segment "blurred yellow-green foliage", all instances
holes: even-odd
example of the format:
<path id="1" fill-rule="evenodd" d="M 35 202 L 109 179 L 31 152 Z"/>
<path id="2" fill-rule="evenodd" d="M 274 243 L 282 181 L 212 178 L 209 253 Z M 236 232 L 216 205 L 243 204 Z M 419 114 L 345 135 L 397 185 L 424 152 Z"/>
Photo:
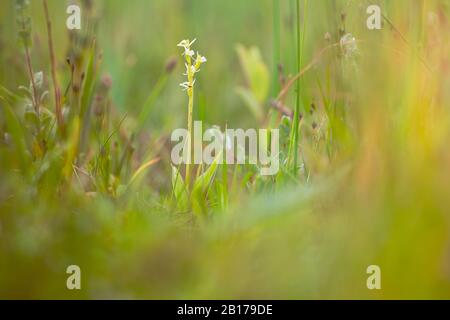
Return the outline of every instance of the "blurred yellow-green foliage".
<path id="1" fill-rule="evenodd" d="M 450 298 L 450 3 L 445 0 L 397 0 L 393 1 L 301 0 L 144 0 L 48 1 L 57 84 L 61 92 L 62 124 L 58 124 L 44 1 L 32 0 L 22 13 L 16 6 L 24 1 L 2 0 L 0 7 L 0 298 L 61 298 L 72 299 L 123 298 L 289 298 L 358 298 L 363 299 Z M 172 192 L 170 154 L 170 132 L 187 124 L 187 96 L 179 88 L 184 68 L 177 42 L 197 37 L 196 48 L 209 59 L 196 80 L 194 118 L 212 126 L 254 128 L 278 127 L 281 132 L 281 171 L 274 177 L 261 177 L 253 166 L 220 166 L 208 190 L 183 208 Z M 68 32 L 66 8 L 72 2 L 82 7 L 82 30 Z M 382 8 L 382 30 L 368 30 L 366 7 L 376 2 Z M 82 291 L 66 289 L 66 267 L 78 264 L 82 275 Z M 382 290 L 367 290 L 368 265 L 380 265 Z M 44 79 L 33 78 L 41 99 L 37 115 L 27 58 L 28 54 L 34 74 L 42 70 Z M 297 92 L 295 80 L 280 99 L 279 94 L 304 67 Z M 297 104 L 302 120 L 289 120 Z M 292 139 L 296 121 L 298 125 L 298 144 Z M 20 23 L 30 16 L 30 28 Z M 350 44 L 341 41 L 354 37 Z"/>

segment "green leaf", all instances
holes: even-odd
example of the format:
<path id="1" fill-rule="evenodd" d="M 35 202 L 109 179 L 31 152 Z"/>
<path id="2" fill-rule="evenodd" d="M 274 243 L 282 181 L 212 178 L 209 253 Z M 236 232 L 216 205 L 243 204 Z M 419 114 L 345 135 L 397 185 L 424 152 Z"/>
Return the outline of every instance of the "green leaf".
<path id="1" fill-rule="evenodd" d="M 221 151 L 216 157 L 213 162 L 206 171 L 195 180 L 191 195 L 192 207 L 194 213 L 198 215 L 205 215 L 208 207 L 206 201 L 208 193 L 211 189 L 221 156 L 223 155 Z"/>
<path id="2" fill-rule="evenodd" d="M 209 167 L 205 172 L 196 179 L 194 185 L 193 190 L 193 194 L 201 194 L 206 195 L 206 194 L 209 189 L 211 185 L 218 167 L 219 161 L 222 155 L 221 151 L 216 157 L 212 164 Z"/>
<path id="3" fill-rule="evenodd" d="M 176 167 L 172 166 L 172 185 L 173 193 L 178 203 L 178 207 L 182 210 L 186 210 L 187 209 L 188 199 L 188 195 L 186 186 L 182 177 L 179 171 Z"/>
<path id="4" fill-rule="evenodd" d="M 21 97 L 12 92 L 6 88 L 4 86 L 0 85 L 0 98 L 1 98 L 11 105 L 15 105 L 16 102 L 22 99 Z"/>
<path id="5" fill-rule="evenodd" d="M 83 152 L 85 149 L 87 144 L 90 122 L 91 118 L 90 114 L 91 112 L 92 98 L 94 94 L 95 88 L 95 77 L 98 69 L 97 60 L 96 53 L 97 55 L 96 47 L 96 43 L 94 42 L 91 48 L 90 55 L 85 77 L 84 82 L 83 88 L 81 96 L 81 106 L 80 110 L 81 128 L 80 152 Z"/>
<path id="6" fill-rule="evenodd" d="M 5 99 L 3 99 L 4 103 L 3 108 L 8 132 L 10 133 L 15 145 L 19 163 L 22 171 L 26 174 L 28 174 L 30 167 L 30 162 L 29 154 L 26 143 L 25 133 L 22 125 L 16 116 L 13 110 Z"/>
<path id="7" fill-rule="evenodd" d="M 270 82 L 269 76 L 269 72 L 267 67 L 263 61 L 259 49 L 256 47 L 246 48 L 239 44 L 235 47 L 246 78 L 248 84 L 250 88 L 250 91 L 258 102 L 260 103 L 264 102 L 267 96 L 269 88 Z"/>

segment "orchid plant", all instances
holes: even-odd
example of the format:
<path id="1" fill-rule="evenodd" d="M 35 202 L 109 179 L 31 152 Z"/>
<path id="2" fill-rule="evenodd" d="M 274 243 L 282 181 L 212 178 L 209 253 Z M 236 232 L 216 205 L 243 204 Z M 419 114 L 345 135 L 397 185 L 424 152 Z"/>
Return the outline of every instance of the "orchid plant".
<path id="1" fill-rule="evenodd" d="M 187 76 L 187 81 L 179 84 L 185 92 L 186 90 L 188 97 L 188 126 L 187 124 L 189 135 L 187 140 L 188 148 L 187 147 L 189 160 L 191 158 L 191 148 L 192 144 L 193 128 L 193 114 L 194 96 L 195 74 L 199 72 L 201 65 L 208 61 L 205 57 L 201 55 L 197 52 L 195 59 L 194 58 L 195 53 L 191 46 L 195 43 L 196 39 L 191 40 L 187 39 L 182 41 L 176 46 L 183 48 L 184 51 L 182 55 L 185 57 L 185 63 L 186 71 L 183 75 Z M 186 166 L 186 172 L 185 181 L 187 187 L 190 183 L 190 162 L 192 161 L 187 161 Z"/>

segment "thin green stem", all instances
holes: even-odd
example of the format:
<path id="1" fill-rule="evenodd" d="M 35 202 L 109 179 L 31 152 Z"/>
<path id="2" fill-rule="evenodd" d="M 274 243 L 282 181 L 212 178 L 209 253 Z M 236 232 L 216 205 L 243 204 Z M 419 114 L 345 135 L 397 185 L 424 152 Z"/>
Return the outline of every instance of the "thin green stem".
<path id="1" fill-rule="evenodd" d="M 57 80 L 56 71 L 56 61 L 53 43 L 52 34 L 52 26 L 49 15 L 48 9 L 47 0 L 43 0 L 44 9 L 47 27 L 48 37 L 49 55 L 50 53 L 51 71 L 54 90 L 55 106 L 56 116 L 58 127 L 64 134 L 63 119 L 61 101 L 61 91 Z"/>
<path id="2" fill-rule="evenodd" d="M 296 102 L 296 106 L 294 114 L 294 130 L 293 139 L 294 143 L 293 148 L 293 153 L 294 158 L 293 163 L 293 170 L 294 176 L 297 176 L 298 164 L 298 158 L 299 136 L 300 112 L 301 90 L 301 78 L 299 78 L 297 82 Z M 300 73 L 302 66 L 304 44 L 306 23 L 307 1 L 308 0 L 304 0 L 303 5 L 303 27 L 300 27 L 300 0 L 297 0 L 297 64 L 297 72 Z"/>
<path id="3" fill-rule="evenodd" d="M 278 76 L 278 66 L 280 62 L 280 4 L 279 0 L 273 0 L 273 69 L 272 88 L 273 98 L 277 95 L 280 89 L 280 86 Z"/>
<path id="4" fill-rule="evenodd" d="M 189 87 L 187 91 L 188 93 L 188 97 L 189 101 L 188 102 L 188 134 L 189 132 L 187 143 L 188 144 L 187 149 L 188 158 L 186 164 L 186 170 L 185 181 L 186 187 L 190 190 L 191 164 L 192 157 L 191 156 L 192 145 L 193 133 L 193 119 L 194 93 L 194 74 L 191 69 L 192 63 L 190 57 L 187 57 L 188 72 L 187 70 Z"/>

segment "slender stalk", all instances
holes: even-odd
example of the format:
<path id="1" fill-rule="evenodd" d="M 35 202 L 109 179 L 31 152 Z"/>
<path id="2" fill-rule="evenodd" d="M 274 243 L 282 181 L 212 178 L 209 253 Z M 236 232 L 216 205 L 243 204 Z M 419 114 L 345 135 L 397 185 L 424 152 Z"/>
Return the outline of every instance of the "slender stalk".
<path id="1" fill-rule="evenodd" d="M 193 118 L 194 96 L 194 87 L 195 81 L 194 77 L 196 73 L 200 71 L 200 66 L 208 60 L 205 57 L 200 55 L 197 51 L 196 59 L 193 60 L 194 52 L 191 48 L 191 45 L 197 40 L 195 39 L 191 41 L 187 39 L 180 42 L 177 46 L 184 48 L 184 54 L 186 61 L 185 65 L 186 67 L 187 82 L 184 82 L 180 84 L 187 92 L 188 96 L 188 121 L 187 128 L 188 126 L 187 149 L 187 156 L 186 163 L 185 184 L 188 189 L 190 189 L 191 171 L 191 160 L 193 133 Z M 186 149 L 185 147 L 183 153 Z"/>
<path id="2" fill-rule="evenodd" d="M 190 182 L 191 170 L 190 163 L 192 159 L 191 154 L 192 147 L 193 131 L 193 117 L 194 95 L 194 84 L 193 82 L 194 74 L 191 69 L 192 65 L 191 59 L 188 55 L 187 60 L 188 70 L 187 75 L 188 73 L 188 79 L 189 87 L 187 91 L 188 95 L 188 123 L 187 125 L 189 134 L 187 144 L 188 142 L 188 158 L 186 164 L 186 170 L 185 183 L 189 191 L 190 186 Z"/>
<path id="3" fill-rule="evenodd" d="M 54 89 L 55 102 L 56 116 L 58 126 L 63 133 L 63 121 L 61 103 L 61 93 L 57 79 L 56 74 L 56 61 L 54 51 L 52 36 L 52 27 L 51 22 L 49 16 L 48 9 L 47 0 L 43 0 L 43 4 L 44 8 L 47 27 L 48 37 L 48 42 L 51 64 L 51 70 L 52 78 Z"/>
<path id="4" fill-rule="evenodd" d="M 292 139 L 293 143 L 293 173 L 296 177 L 297 174 L 298 164 L 299 125 L 300 119 L 301 83 L 300 77 L 297 81 L 296 104 L 294 115 L 294 119 Z M 303 17 L 303 30 L 301 30 L 300 23 L 300 0 L 296 0 L 297 22 L 297 28 L 296 32 L 297 38 L 297 73 L 301 73 L 302 64 L 304 41 L 305 34 L 306 18 L 307 0 L 304 0 L 304 4 L 303 8 L 304 12 Z"/>
<path id="5" fill-rule="evenodd" d="M 31 59 L 28 46 L 26 44 L 25 46 L 25 53 L 27 66 L 29 74 L 31 80 L 31 84 L 33 92 L 34 107 L 35 109 L 36 114 L 39 115 L 39 100 L 37 92 L 37 90 L 34 77 L 34 73 L 32 68 Z"/>
<path id="6" fill-rule="evenodd" d="M 273 98 L 279 93 L 280 87 L 278 76 L 279 76 L 278 71 L 278 65 L 280 62 L 280 4 L 279 0 L 273 0 L 273 63 L 272 94 Z"/>
<path id="7" fill-rule="evenodd" d="M 36 86 L 34 76 L 34 72 L 32 67 L 31 58 L 28 45 L 26 40 L 23 41 L 25 52 L 25 57 L 28 71 L 31 83 L 31 85 L 33 93 L 33 105 L 36 113 L 39 115 L 39 100 Z M 24 18 L 22 16 L 22 27 L 24 31 L 26 29 L 25 24 Z"/>
<path id="8" fill-rule="evenodd" d="M 290 155 L 293 159 L 293 173 L 295 177 L 297 173 L 298 149 L 298 130 L 299 126 L 300 104 L 300 90 L 301 88 L 300 79 L 297 79 L 296 105 L 295 108 L 293 120 L 293 125 L 291 134 Z M 301 41 L 300 14 L 300 0 L 296 0 L 296 27 L 297 59 L 297 73 L 300 73 L 301 63 L 301 50 L 300 46 Z"/>
<path id="9" fill-rule="evenodd" d="M 280 70 L 279 66 L 281 61 L 280 54 L 281 41 L 280 40 L 281 36 L 280 17 L 280 0 L 273 0 L 272 8 L 273 14 L 273 18 L 272 22 L 273 26 L 273 41 L 272 45 L 273 49 L 273 54 L 272 85 L 272 97 L 276 97 L 280 89 Z M 270 110 L 267 118 L 268 124 L 268 129 L 272 129 L 276 124 L 278 117 L 276 113 L 274 113 Z M 271 142 L 272 138 L 271 134 L 271 130 L 269 130 L 268 142 L 268 146 L 271 146 Z"/>

